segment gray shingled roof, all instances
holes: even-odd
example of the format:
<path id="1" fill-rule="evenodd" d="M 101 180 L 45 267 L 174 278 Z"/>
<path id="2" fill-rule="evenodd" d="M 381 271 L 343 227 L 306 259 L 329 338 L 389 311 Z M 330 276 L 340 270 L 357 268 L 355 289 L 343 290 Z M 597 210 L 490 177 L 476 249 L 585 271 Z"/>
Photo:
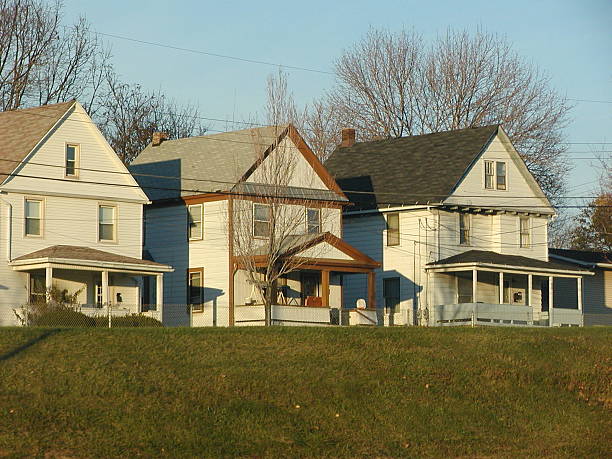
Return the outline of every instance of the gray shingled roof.
<path id="1" fill-rule="evenodd" d="M 612 253 L 577 250 L 563 249 L 549 248 L 549 256 L 558 256 L 574 260 L 588 264 L 596 264 L 600 263 L 605 264 L 612 264 Z"/>
<path id="2" fill-rule="evenodd" d="M 326 233 L 315 233 L 313 234 L 290 235 L 284 238 L 278 252 L 283 254 L 293 250 L 299 247 L 306 246 L 314 241 L 319 239 L 323 241 Z M 255 249 L 251 255 L 255 256 L 262 255 L 266 255 L 269 253 L 268 248 L 264 243 L 262 246 Z"/>
<path id="3" fill-rule="evenodd" d="M 129 168 L 140 185 L 151 200 L 165 199 L 217 191 L 228 191 L 248 171 L 258 158 L 278 137 L 287 126 L 270 126 L 230 132 L 165 141 L 157 146 L 148 145 L 131 164 Z M 153 175 L 157 178 L 139 174 Z"/>
<path id="4" fill-rule="evenodd" d="M 557 261 L 544 261 L 532 258 L 522 256 L 502 254 L 490 251 L 475 250 L 471 250 L 434 262 L 427 264 L 432 267 L 460 263 L 477 263 L 495 265 L 503 265 L 511 267 L 529 268 L 536 269 L 546 269 L 566 271 L 583 271 L 587 272 L 589 271 L 571 264 Z"/>
<path id="5" fill-rule="evenodd" d="M 249 182 L 243 182 L 233 186 L 232 191 L 249 195 L 278 196 L 284 198 L 303 200 L 341 201 L 347 202 L 349 200 L 340 196 L 336 192 L 326 189 L 319 189 L 299 187 L 289 186 L 285 186 L 280 189 L 273 185 Z"/>
<path id="6" fill-rule="evenodd" d="M 356 143 L 351 147 L 338 147 L 324 164 L 350 200 L 359 208 L 386 207 L 392 205 L 427 203 L 439 203 L 449 196 L 460 179 L 469 166 L 498 131 L 498 125 L 488 126 L 422 135 Z M 350 191 L 357 191 L 366 193 L 350 193 Z"/>

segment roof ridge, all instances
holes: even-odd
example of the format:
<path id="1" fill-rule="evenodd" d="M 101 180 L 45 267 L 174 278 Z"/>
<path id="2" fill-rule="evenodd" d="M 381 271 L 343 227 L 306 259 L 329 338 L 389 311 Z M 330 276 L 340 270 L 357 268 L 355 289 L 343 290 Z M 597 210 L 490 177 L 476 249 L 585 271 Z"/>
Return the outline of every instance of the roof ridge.
<path id="1" fill-rule="evenodd" d="M 21 108 L 15 109 L 10 110 L 0 111 L 0 115 L 4 114 L 13 113 L 21 113 L 27 111 L 43 110 L 51 108 L 58 107 L 64 105 L 72 105 L 77 101 L 73 98 L 67 101 L 52 104 L 48 104 L 32 107 Z"/>

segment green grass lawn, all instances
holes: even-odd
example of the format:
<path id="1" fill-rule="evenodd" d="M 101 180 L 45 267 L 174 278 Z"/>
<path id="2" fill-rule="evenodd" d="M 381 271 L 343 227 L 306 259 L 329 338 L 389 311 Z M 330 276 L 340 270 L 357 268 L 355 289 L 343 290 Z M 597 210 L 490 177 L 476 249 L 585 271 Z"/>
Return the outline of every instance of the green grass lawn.
<path id="1" fill-rule="evenodd" d="M 19 457 L 359 457 L 444 456 L 493 457 L 603 457 L 612 455 L 612 329 L 412 328 L 275 328 L 267 329 L 78 329 L 72 330 L 0 329 L 0 456 Z"/>

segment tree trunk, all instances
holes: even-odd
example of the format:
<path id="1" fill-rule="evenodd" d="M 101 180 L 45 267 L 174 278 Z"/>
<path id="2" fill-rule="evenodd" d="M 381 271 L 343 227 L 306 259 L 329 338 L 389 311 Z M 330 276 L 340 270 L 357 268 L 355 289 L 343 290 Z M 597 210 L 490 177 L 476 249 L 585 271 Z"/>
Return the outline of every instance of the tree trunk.
<path id="1" fill-rule="evenodd" d="M 274 281 L 266 287 L 266 292 L 264 296 L 265 321 L 265 326 L 272 326 L 272 305 L 276 302 L 277 294 L 276 295 L 277 289 L 276 282 Z"/>

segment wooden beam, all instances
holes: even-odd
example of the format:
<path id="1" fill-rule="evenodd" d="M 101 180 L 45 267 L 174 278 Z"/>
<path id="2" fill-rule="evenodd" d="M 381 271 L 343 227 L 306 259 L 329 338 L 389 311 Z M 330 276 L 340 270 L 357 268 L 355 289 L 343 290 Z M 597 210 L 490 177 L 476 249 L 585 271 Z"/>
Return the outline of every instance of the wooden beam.
<path id="1" fill-rule="evenodd" d="M 322 285 L 322 307 L 329 307 L 329 303 L 330 287 L 329 283 L 330 281 L 330 271 L 326 270 L 321 271 Z"/>
<path id="2" fill-rule="evenodd" d="M 373 271 L 368 272 L 368 300 L 367 305 L 368 309 L 376 309 L 376 279 L 374 270 Z"/>

